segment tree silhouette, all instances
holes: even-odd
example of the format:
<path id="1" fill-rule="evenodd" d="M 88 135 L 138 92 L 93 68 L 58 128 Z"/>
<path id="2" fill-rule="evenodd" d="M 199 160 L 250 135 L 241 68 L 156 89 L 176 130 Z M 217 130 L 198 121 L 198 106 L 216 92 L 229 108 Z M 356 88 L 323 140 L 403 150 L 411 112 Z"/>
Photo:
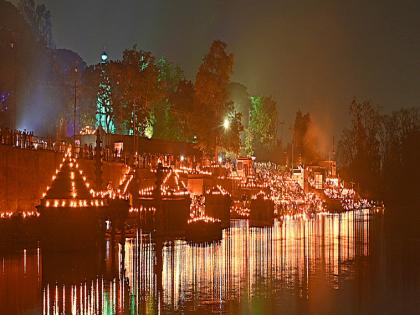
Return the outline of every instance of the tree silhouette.
<path id="1" fill-rule="evenodd" d="M 175 108 L 171 102 L 171 96 L 175 93 L 180 82 L 184 77 L 182 70 L 177 66 L 173 65 L 164 58 L 160 58 L 156 63 L 159 73 L 158 78 L 159 84 L 163 94 L 160 100 L 152 105 L 151 115 L 154 121 L 153 126 L 153 136 L 161 139 L 176 140 L 185 140 L 184 135 L 179 121 L 175 112 Z"/>
<path id="2" fill-rule="evenodd" d="M 52 48 L 54 45 L 53 41 L 52 32 L 51 14 L 44 4 L 36 5 L 34 0 L 20 0 L 18 6 L 32 30 L 36 38 L 47 47 Z"/>
<path id="3" fill-rule="evenodd" d="M 195 131 L 200 148 L 207 153 L 214 153 L 218 148 L 238 151 L 240 142 L 239 131 L 242 127 L 241 122 L 236 120 L 241 117 L 234 113 L 233 103 L 229 99 L 228 87 L 233 69 L 233 55 L 226 52 L 226 44 L 221 41 L 214 41 L 211 46 L 209 51 L 203 59 L 196 76 L 195 89 L 195 106 L 197 119 L 194 121 Z M 229 119 L 233 129 L 225 130 L 222 126 L 224 119 Z"/>
<path id="4" fill-rule="evenodd" d="M 344 129 L 343 133 L 338 145 L 338 161 L 341 166 L 342 174 L 348 178 L 359 184 L 362 192 L 372 197 L 378 195 L 379 189 L 377 182 L 380 176 L 380 137 L 382 125 L 382 118 L 377 107 L 372 105 L 369 101 L 360 102 L 354 99 L 350 107 L 351 127 Z"/>

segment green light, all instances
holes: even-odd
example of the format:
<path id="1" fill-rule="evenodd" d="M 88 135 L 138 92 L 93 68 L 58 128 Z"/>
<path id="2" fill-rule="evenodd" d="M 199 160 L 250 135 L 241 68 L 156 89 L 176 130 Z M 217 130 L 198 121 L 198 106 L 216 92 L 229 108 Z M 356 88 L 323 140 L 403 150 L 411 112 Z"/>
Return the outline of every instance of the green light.
<path id="1" fill-rule="evenodd" d="M 109 79 L 106 74 L 104 69 L 102 69 L 101 74 L 101 81 L 99 85 L 96 103 L 96 117 L 95 115 L 96 121 L 95 126 L 96 128 L 100 126 L 108 133 L 115 133 L 116 131 L 115 125 L 111 117 L 113 110 L 111 102 L 111 87 L 109 81 Z"/>

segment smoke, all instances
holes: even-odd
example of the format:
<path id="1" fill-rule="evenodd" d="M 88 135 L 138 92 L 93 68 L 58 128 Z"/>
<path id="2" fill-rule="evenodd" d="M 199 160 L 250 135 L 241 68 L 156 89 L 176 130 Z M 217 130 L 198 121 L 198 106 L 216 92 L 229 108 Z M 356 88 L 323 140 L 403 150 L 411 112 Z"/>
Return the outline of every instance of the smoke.
<path id="1" fill-rule="evenodd" d="M 333 144 L 333 137 L 331 133 L 332 126 L 330 124 L 323 122 L 321 118 L 312 117 L 312 120 L 308 127 L 308 128 L 304 137 L 304 142 L 310 145 L 313 151 L 318 153 L 321 159 L 328 159 L 332 158 Z"/>
<path id="2" fill-rule="evenodd" d="M 74 67 L 77 66 L 80 73 L 85 69 L 86 65 L 77 53 L 68 50 L 60 49 L 51 49 L 48 54 L 42 53 L 36 56 L 37 58 L 28 63 L 28 75 L 20 79 L 18 83 L 18 100 L 17 127 L 20 129 L 25 129 L 33 131 L 38 135 L 47 136 L 54 136 L 59 119 L 63 118 L 68 121 L 73 120 L 74 90 Z M 72 135 L 74 130 L 71 123 L 69 129 L 66 135 Z"/>
<path id="3" fill-rule="evenodd" d="M 48 62 L 45 55 L 41 55 L 27 63 L 27 69 L 26 76 L 20 76 L 17 85 L 17 93 L 18 97 L 17 102 L 16 125 L 18 129 L 24 129 L 32 131 L 38 135 L 50 135 L 54 133 L 56 120 L 63 104 L 59 96 L 59 89 L 56 82 L 51 75 L 50 70 L 51 65 Z"/>
<path id="4" fill-rule="evenodd" d="M 41 75 L 36 78 L 36 84 L 32 85 L 29 90 L 25 91 L 17 105 L 18 106 L 17 121 L 17 128 L 33 131 L 38 135 L 53 135 L 55 130 L 55 126 L 61 110 L 62 102 L 57 96 L 53 89 L 46 86 L 46 79 Z"/>

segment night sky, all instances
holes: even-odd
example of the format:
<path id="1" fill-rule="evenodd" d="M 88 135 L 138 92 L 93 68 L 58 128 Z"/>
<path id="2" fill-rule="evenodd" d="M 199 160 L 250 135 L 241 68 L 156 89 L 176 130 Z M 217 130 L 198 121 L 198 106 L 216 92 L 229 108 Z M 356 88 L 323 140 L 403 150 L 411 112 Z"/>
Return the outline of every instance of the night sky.
<path id="1" fill-rule="evenodd" d="M 76 51 L 88 64 L 98 62 L 100 53 L 105 47 L 111 58 L 120 58 L 122 50 L 137 44 L 139 49 L 150 50 L 157 57 L 164 56 L 184 69 L 188 78 L 193 79 L 203 56 L 213 40 L 220 39 L 226 42 L 230 51 L 234 53 L 235 61 L 233 80 L 245 84 L 251 94 L 273 95 L 278 104 L 281 117 L 289 126 L 296 110 L 310 111 L 326 132 L 340 130 L 347 114 L 347 108 L 353 98 L 370 99 L 388 111 L 402 107 L 420 106 L 420 1 L 295 1 L 181 0 L 154 1 L 126 0 L 113 1 L 93 0 L 44 0 L 53 17 L 53 33 L 57 48 L 67 48 Z"/>

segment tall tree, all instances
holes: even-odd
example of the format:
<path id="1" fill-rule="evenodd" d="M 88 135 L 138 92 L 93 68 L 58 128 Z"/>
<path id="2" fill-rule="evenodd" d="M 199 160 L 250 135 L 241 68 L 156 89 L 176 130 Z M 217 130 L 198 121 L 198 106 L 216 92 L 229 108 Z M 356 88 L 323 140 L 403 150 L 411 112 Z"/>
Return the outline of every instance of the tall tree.
<path id="1" fill-rule="evenodd" d="M 162 92 L 158 78 L 159 72 L 155 62 L 154 56 L 149 52 L 138 50 L 135 46 L 131 49 L 125 50 L 121 61 L 112 61 L 107 64 L 107 72 L 111 89 L 110 95 L 117 132 L 140 135 L 144 135 L 147 129 L 151 127 L 150 120 L 150 112 L 153 104 L 161 100 Z"/>
<path id="2" fill-rule="evenodd" d="M 381 188 L 381 193 L 389 199 L 396 199 L 401 203 L 401 196 L 404 196 L 404 200 L 413 202 L 417 195 L 418 186 L 417 182 L 420 175 L 420 169 L 418 162 L 420 159 L 420 149 L 419 145 L 420 137 L 420 111 L 417 107 L 416 108 L 401 109 L 383 117 L 383 131 L 381 139 L 381 172 L 382 174 L 377 183 Z"/>
<path id="3" fill-rule="evenodd" d="M 36 5 L 34 0 L 20 0 L 18 5 L 20 10 L 24 16 L 27 22 L 31 28 L 36 38 L 47 47 L 52 48 L 54 45 L 52 34 L 51 14 L 47 7 L 43 4 Z"/>
<path id="4" fill-rule="evenodd" d="M 98 91 L 99 86 L 100 82 L 100 68 L 95 65 L 91 65 L 85 69 L 82 73 L 80 80 L 78 91 L 79 97 L 79 102 L 80 122 L 82 127 L 88 126 L 94 128 L 96 120 L 96 111 Z"/>
<path id="5" fill-rule="evenodd" d="M 350 107 L 351 127 L 344 129 L 341 139 L 338 145 L 338 161 L 340 164 L 344 175 L 352 179 L 358 184 L 360 184 L 362 189 L 366 194 L 373 195 L 378 194 L 378 189 L 377 180 L 380 175 L 380 139 L 382 124 L 382 118 L 377 107 L 373 106 L 369 101 L 360 102 L 354 99 Z"/>
<path id="6" fill-rule="evenodd" d="M 145 130 L 149 123 L 147 119 L 152 105 L 160 100 L 162 96 L 162 90 L 158 81 L 159 71 L 156 65 L 154 56 L 149 52 L 138 50 L 134 47 L 133 49 L 124 51 L 122 63 L 124 71 L 124 76 L 123 80 L 119 82 L 119 86 L 122 90 L 123 100 L 127 105 L 132 117 L 131 119 L 133 128 L 131 129 L 134 134 L 144 134 Z"/>
<path id="7" fill-rule="evenodd" d="M 182 136 L 181 136 L 184 141 L 193 141 L 195 133 L 195 125 L 194 121 L 196 120 L 195 112 L 194 93 L 194 86 L 192 82 L 187 80 L 181 80 L 178 84 L 176 90 L 170 94 L 170 102 L 172 107 L 171 110 L 174 116 L 174 119 L 178 122 L 179 130 Z"/>
<path id="8" fill-rule="evenodd" d="M 236 122 L 238 115 L 232 114 L 234 111 L 233 104 L 229 99 L 228 86 L 233 69 L 233 55 L 226 52 L 226 44 L 221 41 L 214 41 L 211 46 L 208 54 L 204 57 L 197 74 L 195 85 L 195 105 L 197 110 L 195 124 L 195 132 L 198 139 L 199 146 L 207 153 L 214 153 L 219 148 L 226 149 L 235 148 L 239 148 L 239 134 L 234 131 L 230 132 L 222 127 L 225 119 L 234 120 L 230 125 L 234 127 L 242 125 Z M 229 133 L 226 136 L 225 132 Z M 234 146 L 231 145 L 236 142 Z"/>
<path id="9" fill-rule="evenodd" d="M 158 138 L 172 140 L 183 140 L 183 136 L 181 130 L 179 122 L 176 118 L 173 106 L 170 100 L 171 96 L 175 93 L 179 83 L 184 77 L 183 73 L 179 66 L 170 63 L 164 58 L 160 58 L 157 62 L 157 67 L 159 72 L 158 79 L 163 94 L 161 99 L 152 106 L 151 116 L 153 119 L 153 136 Z"/>
<path id="10" fill-rule="evenodd" d="M 99 83 L 96 102 L 96 127 L 101 127 L 108 133 L 115 133 L 116 130 L 115 125 L 115 115 L 113 99 L 112 97 L 113 95 L 110 76 L 109 73 L 109 67 L 107 62 L 103 62 L 96 67 L 96 71 L 99 71 Z"/>

